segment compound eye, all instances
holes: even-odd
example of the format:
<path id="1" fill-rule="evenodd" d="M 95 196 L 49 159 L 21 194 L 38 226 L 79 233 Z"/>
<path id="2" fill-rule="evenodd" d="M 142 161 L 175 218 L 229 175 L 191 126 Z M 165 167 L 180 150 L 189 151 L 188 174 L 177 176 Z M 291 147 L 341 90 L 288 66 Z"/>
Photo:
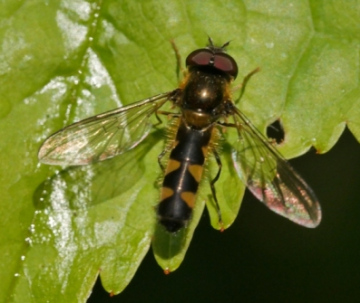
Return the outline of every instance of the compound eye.
<path id="1" fill-rule="evenodd" d="M 186 59 L 186 66 L 203 66 L 210 65 L 210 62 L 214 55 L 210 50 L 206 49 L 198 49 L 189 54 Z"/>
<path id="2" fill-rule="evenodd" d="M 214 59 L 214 67 L 230 75 L 235 79 L 237 76 L 238 72 L 238 68 L 236 63 L 234 59 L 230 56 L 224 53 L 216 53 Z"/>
<path id="3" fill-rule="evenodd" d="M 231 76 L 235 79 L 238 73 L 238 68 L 236 63 L 234 59 L 230 56 L 225 53 L 221 52 L 214 52 L 208 49 L 198 49 L 189 54 L 186 60 L 186 66 L 212 66 L 221 71 Z"/>

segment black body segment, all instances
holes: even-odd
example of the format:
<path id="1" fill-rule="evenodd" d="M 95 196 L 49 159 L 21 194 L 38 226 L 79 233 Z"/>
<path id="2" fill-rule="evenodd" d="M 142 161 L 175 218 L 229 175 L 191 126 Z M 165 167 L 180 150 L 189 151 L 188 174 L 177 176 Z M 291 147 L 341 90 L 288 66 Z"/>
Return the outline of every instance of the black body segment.
<path id="1" fill-rule="evenodd" d="M 226 115 L 225 105 L 230 96 L 228 87 L 235 75 L 223 70 L 216 64 L 219 53 L 223 54 L 223 49 L 212 48 L 208 51 L 196 53 L 193 58 L 187 59 L 188 75 L 180 87 L 177 98 L 174 102 L 181 110 L 181 117 L 173 147 L 170 154 L 161 192 L 161 201 L 158 206 L 157 211 L 159 222 L 170 232 L 175 232 L 184 227 L 191 217 L 192 210 L 195 204 L 197 191 L 203 175 L 204 166 L 214 135 L 214 128 L 219 118 Z M 230 64 L 235 74 L 235 69 L 231 60 Z M 228 58 L 225 54 L 219 62 Z"/>
<path id="2" fill-rule="evenodd" d="M 195 203 L 196 195 L 203 172 L 203 168 L 212 134 L 212 127 L 205 130 L 199 130 L 188 127 L 183 120 L 181 121 L 177 132 L 174 147 L 170 153 L 170 157 L 166 171 L 161 192 L 161 201 L 157 208 L 157 212 L 160 223 L 164 225 L 169 232 L 174 232 L 183 227 L 190 218 Z"/>

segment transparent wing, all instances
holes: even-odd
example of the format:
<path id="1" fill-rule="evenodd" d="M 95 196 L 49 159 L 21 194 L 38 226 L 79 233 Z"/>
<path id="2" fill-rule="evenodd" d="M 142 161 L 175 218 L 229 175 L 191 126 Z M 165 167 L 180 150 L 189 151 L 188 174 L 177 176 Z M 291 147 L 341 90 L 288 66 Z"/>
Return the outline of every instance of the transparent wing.
<path id="1" fill-rule="evenodd" d="M 92 165 L 67 167 L 58 171 L 39 185 L 33 196 L 33 203 L 37 209 L 50 209 L 59 211 L 66 210 L 73 210 L 86 209 L 114 198 L 122 194 L 127 190 L 133 187 L 143 176 L 147 168 L 142 161 L 148 152 L 161 138 L 159 135 L 164 133 L 159 129 L 154 129 L 139 147 L 125 153 L 118 157 L 114 157 L 106 161 L 94 163 Z M 118 202 L 126 208 L 127 200 Z"/>
<path id="2" fill-rule="evenodd" d="M 235 124 L 239 133 L 239 137 L 233 148 L 232 156 L 237 172 L 250 191 L 271 210 L 287 218 L 296 223 L 306 227 L 313 228 L 317 226 L 321 220 L 321 208 L 315 195 L 311 189 L 299 175 L 280 154 L 240 111 L 234 108 L 234 114 Z"/>
<path id="3" fill-rule="evenodd" d="M 82 120 L 66 127 L 52 135 L 44 142 L 39 151 L 38 156 L 40 162 L 53 165 L 84 165 L 110 158 L 122 153 L 134 147 L 144 139 L 148 134 L 153 124 L 149 120 L 152 114 L 164 104 L 169 98 L 173 92 L 167 92 L 135 103 Z"/>

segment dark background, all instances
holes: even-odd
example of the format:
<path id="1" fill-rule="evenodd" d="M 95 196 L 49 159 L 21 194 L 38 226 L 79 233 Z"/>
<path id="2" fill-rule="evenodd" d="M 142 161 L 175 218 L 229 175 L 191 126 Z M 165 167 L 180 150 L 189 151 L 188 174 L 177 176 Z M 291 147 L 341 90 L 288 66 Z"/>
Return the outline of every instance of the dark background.
<path id="1" fill-rule="evenodd" d="M 163 275 L 150 250 L 129 286 L 120 294 L 111 298 L 103 289 L 99 279 L 88 302 L 180 302 L 306 302 L 358 302 L 360 295 L 360 145 L 347 130 L 332 150 L 324 155 L 318 155 L 313 151 L 290 162 L 315 191 L 322 205 L 323 219 L 319 227 L 315 229 L 307 229 L 294 224 L 270 211 L 247 192 L 238 217 L 232 227 L 222 233 L 211 228 L 208 215 L 205 211 L 183 263 L 178 270 L 167 276 Z"/>

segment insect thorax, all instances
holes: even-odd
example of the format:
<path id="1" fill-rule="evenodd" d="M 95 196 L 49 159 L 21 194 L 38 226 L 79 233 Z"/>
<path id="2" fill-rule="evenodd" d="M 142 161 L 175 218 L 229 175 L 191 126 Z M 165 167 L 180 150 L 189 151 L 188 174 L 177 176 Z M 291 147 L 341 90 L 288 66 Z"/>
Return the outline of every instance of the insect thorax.
<path id="1" fill-rule="evenodd" d="M 226 96 L 227 88 L 230 83 L 230 77 L 224 73 L 210 67 L 192 67 L 190 70 L 190 74 L 185 84 L 182 97 L 181 104 L 181 109 L 195 111 L 217 116 L 221 111 L 224 100 L 228 97 Z"/>

